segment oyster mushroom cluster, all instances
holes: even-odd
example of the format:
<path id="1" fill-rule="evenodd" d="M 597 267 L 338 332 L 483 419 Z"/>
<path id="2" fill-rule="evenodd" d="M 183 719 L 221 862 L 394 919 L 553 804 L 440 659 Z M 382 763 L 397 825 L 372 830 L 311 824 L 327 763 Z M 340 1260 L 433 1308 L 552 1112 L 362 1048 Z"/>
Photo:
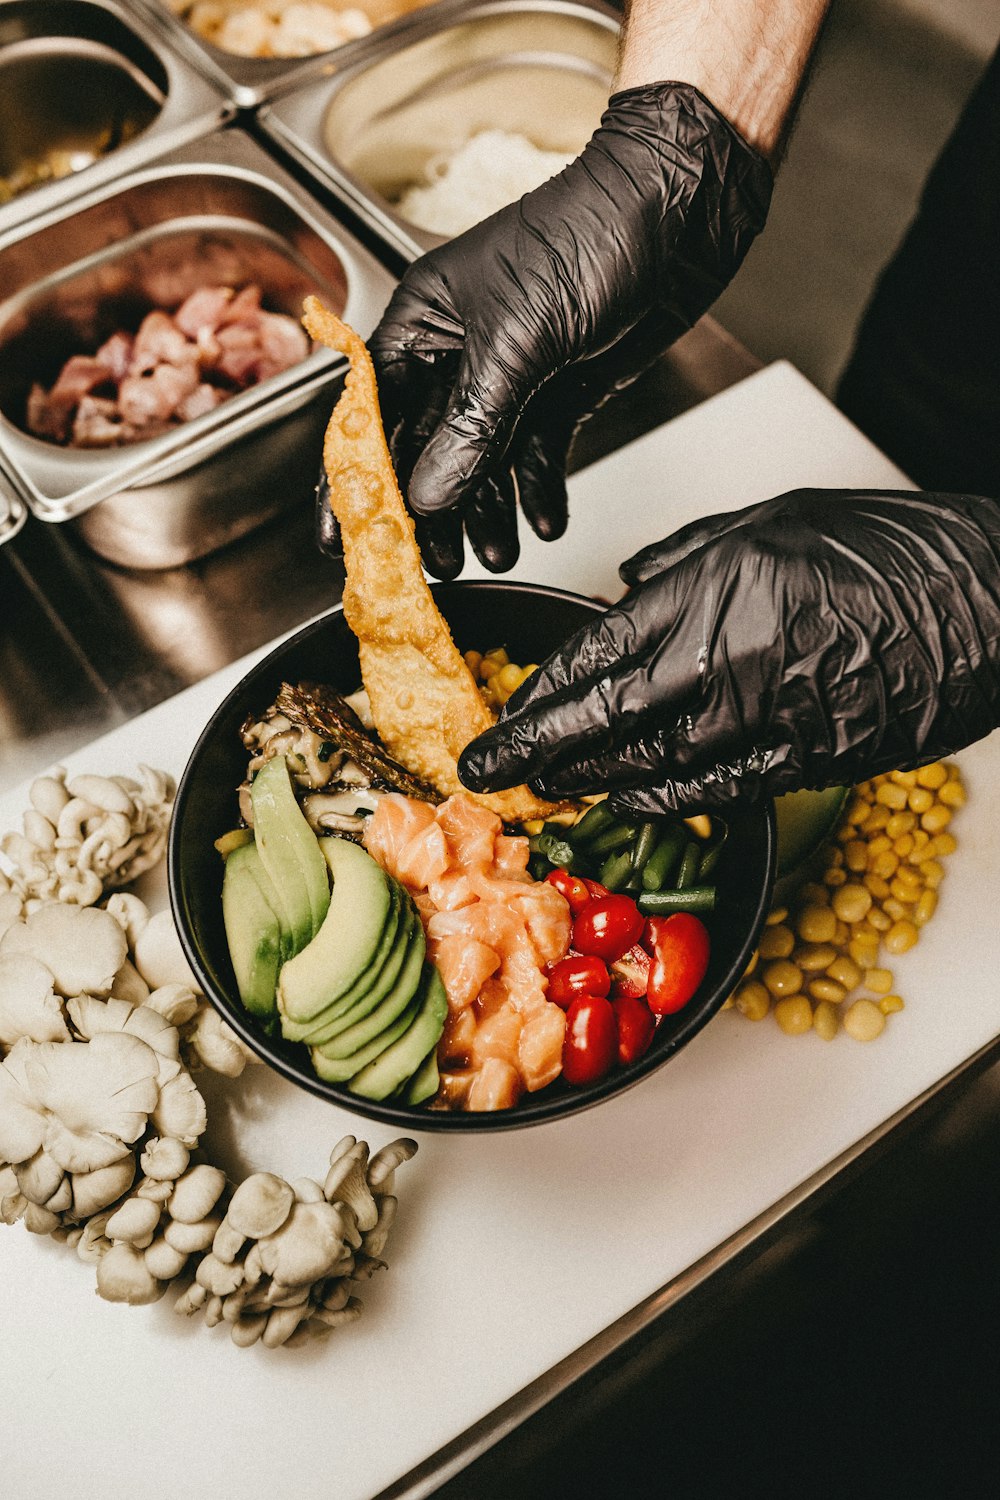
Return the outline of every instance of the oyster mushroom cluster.
<path id="1" fill-rule="evenodd" d="M 195 987 L 169 912 L 153 914 L 135 894 L 116 890 L 101 908 L 93 902 L 161 857 L 173 785 L 168 777 L 142 769 L 143 782 L 83 776 L 67 783 L 62 773 L 35 781 L 23 832 L 0 840 L 10 875 L 0 878 L 0 1221 L 64 1241 L 96 1269 L 97 1292 L 108 1301 L 149 1304 L 180 1284 L 178 1311 L 229 1325 L 236 1345 L 298 1343 L 356 1317 L 361 1307 L 351 1288 L 385 1263 L 380 1259 L 395 1212 L 393 1171 L 416 1151 L 413 1141 L 397 1140 L 368 1161 L 368 1146 L 349 1136 L 335 1148 L 324 1184 L 256 1173 L 234 1189 L 220 1169 L 201 1159 L 199 1146 L 207 1124 L 206 1105 L 190 1070 L 202 1066 L 236 1078 L 251 1055 Z M 74 805 L 85 837 L 75 845 L 78 870 L 99 874 L 97 891 L 56 868 L 62 846 L 58 815 L 47 843 L 40 822 Z M 111 803 L 110 784 L 133 797 L 132 827 L 143 825 L 140 801 L 150 816 L 146 827 L 112 849 L 112 838 L 124 839 L 124 826 L 89 825 L 98 795 Z M 106 844 L 93 843 L 80 864 L 84 843 L 103 828 Z"/>
<path id="2" fill-rule="evenodd" d="M 29 792 L 31 806 L 23 815 L 23 831 L 7 833 L 0 842 L 0 850 L 8 862 L 8 874 L 0 870 L 0 912 L 12 913 L 16 898 L 18 916 L 29 913 L 43 902 L 54 900 L 88 906 L 98 901 L 106 889 L 122 888 L 157 863 L 163 854 L 175 789 L 171 776 L 140 765 L 137 780 L 121 776 L 81 775 L 68 780 L 62 767 L 34 781 Z"/>
<path id="3" fill-rule="evenodd" d="M 302 1177 L 291 1184 L 268 1172 L 254 1173 L 234 1190 L 220 1222 L 217 1212 L 207 1223 L 215 1225 L 211 1248 L 197 1263 L 194 1280 L 175 1305 L 180 1313 L 201 1315 L 209 1326 L 228 1324 L 233 1342 L 244 1348 L 260 1340 L 266 1348 L 299 1343 L 358 1317 L 362 1304 L 352 1293 L 354 1285 L 385 1266 L 381 1258 L 398 1203 L 392 1191 L 395 1169 L 416 1152 L 416 1142 L 400 1138 L 368 1160 L 368 1145 L 348 1135 L 334 1148 L 324 1184 Z"/>

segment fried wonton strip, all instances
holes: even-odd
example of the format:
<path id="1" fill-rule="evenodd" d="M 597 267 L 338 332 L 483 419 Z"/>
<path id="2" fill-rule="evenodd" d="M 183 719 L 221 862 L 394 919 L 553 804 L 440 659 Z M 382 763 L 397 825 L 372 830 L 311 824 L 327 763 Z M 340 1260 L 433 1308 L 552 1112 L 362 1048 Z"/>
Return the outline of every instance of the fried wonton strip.
<path id="1" fill-rule="evenodd" d="M 364 341 L 313 296 L 305 301 L 303 323 L 313 339 L 348 356 L 351 367 L 327 429 L 323 451 L 332 507 L 341 530 L 346 574 L 343 602 L 345 617 L 359 642 L 362 676 L 379 736 L 391 756 L 446 795 L 465 790 L 457 777 L 457 757 L 468 742 L 491 726 L 493 719 L 424 579 L 412 521 L 402 501 L 383 432 L 374 371 Z M 552 808 L 521 787 L 476 797 L 507 822 L 545 816 Z"/>

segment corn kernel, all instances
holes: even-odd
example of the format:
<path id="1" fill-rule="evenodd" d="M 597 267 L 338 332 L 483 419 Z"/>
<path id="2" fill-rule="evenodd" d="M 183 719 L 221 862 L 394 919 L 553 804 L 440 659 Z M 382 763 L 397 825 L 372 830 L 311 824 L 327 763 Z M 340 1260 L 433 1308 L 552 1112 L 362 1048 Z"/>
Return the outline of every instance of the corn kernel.
<path id="1" fill-rule="evenodd" d="M 805 882 L 799 893 L 799 897 L 804 903 L 816 905 L 828 905 L 830 900 L 830 891 L 817 882 Z"/>
<path id="2" fill-rule="evenodd" d="M 742 977 L 746 978 L 753 974 L 758 965 L 759 959 L 759 953 L 755 950 L 752 954 Z"/>
<path id="3" fill-rule="evenodd" d="M 880 935 L 888 930 L 892 923 L 893 918 L 888 915 L 883 909 L 874 906 L 868 916 L 868 920 L 870 924 Z"/>
<path id="4" fill-rule="evenodd" d="M 891 970 L 883 968 L 870 968 L 864 974 L 863 979 L 864 987 L 876 994 L 883 994 L 892 991 L 893 977 Z"/>
<path id="5" fill-rule="evenodd" d="M 852 838 L 844 847 L 842 857 L 848 868 L 855 873 L 860 873 L 866 870 L 869 860 L 869 849 L 865 841 Z"/>
<path id="6" fill-rule="evenodd" d="M 863 969 L 870 967 L 878 957 L 878 946 L 877 942 L 873 944 L 865 940 L 853 938 L 848 942 L 848 952 L 852 960 Z"/>
<path id="7" fill-rule="evenodd" d="M 464 659 L 469 669 L 473 676 L 478 676 L 481 664 L 483 659 L 481 653 L 474 650 L 469 650 L 464 653 Z"/>
<path id="8" fill-rule="evenodd" d="M 835 1007 L 827 1002 L 822 1002 L 816 1006 L 813 1016 L 813 1027 L 823 1040 L 828 1041 L 833 1040 L 839 1028 L 839 1016 Z"/>
<path id="9" fill-rule="evenodd" d="M 917 786 L 910 791 L 908 798 L 908 807 L 911 812 L 918 815 L 925 813 L 933 805 L 934 799 L 933 793 L 925 787 Z"/>
<path id="10" fill-rule="evenodd" d="M 913 915 L 913 921 L 918 927 L 924 925 L 934 914 L 938 900 L 937 890 L 928 889 L 923 892 L 916 905 Z"/>
<path id="11" fill-rule="evenodd" d="M 821 972 L 828 969 L 831 964 L 836 960 L 837 950 L 829 944 L 813 944 L 796 950 L 793 956 L 793 960 L 805 972 Z"/>
<path id="12" fill-rule="evenodd" d="M 917 825 L 916 815 L 910 811 L 904 811 L 895 814 L 890 818 L 886 826 L 886 835 L 895 840 L 903 835 L 912 832 Z"/>
<path id="13" fill-rule="evenodd" d="M 854 1002 L 843 1017 L 844 1028 L 853 1039 L 860 1041 L 870 1041 L 878 1037 L 885 1028 L 885 1017 L 877 1004 L 871 1000 L 861 999 Z"/>
<path id="14" fill-rule="evenodd" d="M 904 1002 L 901 996 L 896 994 L 891 994 L 882 997 L 878 1003 L 879 1007 L 883 1015 L 887 1015 L 898 1012 L 904 1009 Z"/>
<path id="15" fill-rule="evenodd" d="M 531 663 L 521 668 L 521 684 L 525 681 L 538 670 L 538 663 Z"/>
<path id="16" fill-rule="evenodd" d="M 863 884 L 875 900 L 884 900 L 890 893 L 890 886 L 884 878 L 872 873 L 864 877 Z"/>
<path id="17" fill-rule="evenodd" d="M 498 674 L 504 664 L 497 661 L 490 656 L 486 656 L 482 660 L 479 670 L 480 675 L 483 681 L 488 683 Z"/>
<path id="18" fill-rule="evenodd" d="M 768 963 L 762 973 L 763 983 L 773 996 L 785 996 L 797 993 L 801 987 L 803 976 L 798 966 L 786 960 L 779 959 Z"/>
<path id="19" fill-rule="evenodd" d="M 800 994 L 786 996 L 776 1002 L 774 1014 L 779 1027 L 788 1035 L 801 1035 L 812 1029 L 813 1021 L 812 1008 L 807 998 Z"/>
<path id="20" fill-rule="evenodd" d="M 901 860 L 907 859 L 913 851 L 915 844 L 913 833 L 906 833 L 897 837 L 894 841 L 893 847 L 894 851 Z"/>
<path id="21" fill-rule="evenodd" d="M 835 891 L 832 901 L 833 910 L 837 917 L 844 921 L 851 923 L 864 919 L 872 905 L 872 894 L 862 885 L 855 883 L 843 885 L 841 889 Z"/>
<path id="22" fill-rule="evenodd" d="M 843 844 L 856 838 L 856 832 L 849 824 L 843 823 L 838 826 L 833 836 L 837 843 Z"/>
<path id="23" fill-rule="evenodd" d="M 891 879 L 899 867 L 900 863 L 898 856 L 891 849 L 873 858 L 869 872 L 885 880 Z"/>
<path id="24" fill-rule="evenodd" d="M 951 808 L 939 802 L 921 817 L 921 826 L 931 835 L 939 835 L 946 829 L 952 818 L 952 812 Z"/>
<path id="25" fill-rule="evenodd" d="M 863 825 L 871 810 L 870 804 L 867 800 L 856 796 L 847 811 L 845 818 L 846 823 L 856 826 Z"/>
<path id="26" fill-rule="evenodd" d="M 957 848 L 957 841 L 954 835 L 947 832 L 942 832 L 933 837 L 928 848 L 931 857 L 937 857 L 954 853 Z"/>
<path id="27" fill-rule="evenodd" d="M 496 675 L 496 680 L 499 686 L 507 693 L 512 693 L 519 687 L 521 680 L 521 667 L 511 663 L 503 666 Z"/>
<path id="28" fill-rule="evenodd" d="M 927 887 L 933 890 L 937 889 L 943 879 L 944 873 L 943 867 L 937 860 L 929 859 L 920 864 L 919 869 Z"/>
<path id="29" fill-rule="evenodd" d="M 907 771 L 901 770 L 897 770 L 890 773 L 890 779 L 896 784 L 910 788 L 916 786 L 916 772 L 912 770 Z"/>
<path id="30" fill-rule="evenodd" d="M 826 858 L 828 867 L 839 868 L 843 866 L 845 862 L 844 850 L 839 847 L 832 847 L 828 850 Z"/>
<path id="31" fill-rule="evenodd" d="M 731 1009 L 735 1007 L 735 994 L 731 994 L 725 999 L 721 1008 L 723 1010 Z"/>
<path id="32" fill-rule="evenodd" d="M 823 880 L 826 885 L 832 888 L 843 886 L 847 880 L 847 876 L 843 869 L 831 867 L 824 872 Z"/>
<path id="33" fill-rule="evenodd" d="M 525 821 L 522 826 L 525 833 L 531 836 L 535 836 L 541 833 L 544 827 L 544 819 L 531 819 Z"/>
<path id="34" fill-rule="evenodd" d="M 802 908 L 798 916 L 796 924 L 798 936 L 808 943 L 828 943 L 833 939 L 837 920 L 835 913 L 830 907 L 816 904 L 809 904 Z"/>
<path id="35" fill-rule="evenodd" d="M 916 779 L 919 786 L 935 790 L 941 787 L 949 777 L 946 767 L 939 761 L 920 768 L 916 771 Z"/>
<path id="36" fill-rule="evenodd" d="M 839 1004 L 845 999 L 847 992 L 845 988 L 834 980 L 828 978 L 813 980 L 808 986 L 808 993 L 814 1000 L 835 1004 Z"/>
<path id="37" fill-rule="evenodd" d="M 911 904 L 917 900 L 923 889 L 923 881 L 915 885 L 906 882 L 899 878 L 892 880 L 890 888 L 891 896 L 896 900 L 905 904 Z"/>
<path id="38" fill-rule="evenodd" d="M 854 989 L 861 983 L 862 971 L 849 957 L 842 955 L 829 964 L 826 970 L 827 975 L 849 991 Z"/>
<path id="39" fill-rule="evenodd" d="M 747 1020 L 758 1021 L 765 1018 L 770 1008 L 770 997 L 765 987 L 757 981 L 751 980 L 740 985 L 736 992 L 735 999 L 736 1007 Z"/>
<path id="40" fill-rule="evenodd" d="M 711 819 L 704 813 L 682 819 L 684 823 L 695 837 L 705 840 L 711 837 L 712 831 Z"/>
<path id="41" fill-rule="evenodd" d="M 766 927 L 761 935 L 759 946 L 760 957 L 765 960 L 788 958 L 792 953 L 795 943 L 794 935 L 791 929 L 783 924 Z"/>
<path id="42" fill-rule="evenodd" d="M 894 922 L 911 917 L 912 901 L 904 902 L 893 896 L 889 896 L 882 904 L 883 913 Z"/>
<path id="43" fill-rule="evenodd" d="M 887 951 L 894 955 L 906 952 L 915 945 L 919 937 L 918 927 L 911 921 L 905 919 L 895 922 L 885 936 L 884 942 Z"/>
<path id="44" fill-rule="evenodd" d="M 498 666 L 503 666 L 509 663 L 510 659 L 506 649 L 502 647 L 496 647 L 488 650 L 484 655 L 484 659 L 492 662 L 496 662 Z"/>
<path id="45" fill-rule="evenodd" d="M 848 924 L 838 919 L 836 925 L 833 941 L 842 948 L 846 945 L 851 935 L 851 930 Z"/>
<path id="46" fill-rule="evenodd" d="M 874 858 L 879 856 L 884 853 L 892 850 L 892 840 L 884 833 L 880 833 L 870 840 L 868 844 L 870 854 Z"/>
<path id="47" fill-rule="evenodd" d="M 884 780 L 879 785 L 875 794 L 876 803 L 895 811 L 900 811 L 906 807 L 907 799 L 907 792 L 905 788 L 901 787 L 890 781 Z"/>
<path id="48" fill-rule="evenodd" d="M 876 833 L 885 828 L 891 815 L 890 811 L 886 806 L 878 805 L 872 808 L 865 826 L 866 834 Z"/>
<path id="49" fill-rule="evenodd" d="M 966 797 L 964 787 L 961 781 L 956 779 L 947 781 L 938 791 L 938 797 L 940 802 L 951 808 L 959 807 L 965 805 Z"/>
<path id="50" fill-rule="evenodd" d="M 787 920 L 788 914 L 788 908 L 783 906 L 778 907 L 774 907 L 769 913 L 765 920 L 765 926 L 773 926 L 782 924 Z"/>

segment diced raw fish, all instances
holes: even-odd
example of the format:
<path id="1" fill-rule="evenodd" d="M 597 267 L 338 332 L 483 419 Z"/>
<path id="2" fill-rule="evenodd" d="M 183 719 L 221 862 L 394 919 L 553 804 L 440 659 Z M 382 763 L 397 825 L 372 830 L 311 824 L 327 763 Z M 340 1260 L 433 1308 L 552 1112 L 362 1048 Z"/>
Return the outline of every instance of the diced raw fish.
<path id="1" fill-rule="evenodd" d="M 221 327 L 216 334 L 219 351 L 214 367 L 218 373 L 237 386 L 248 387 L 257 379 L 260 356 L 259 336 L 256 329 L 245 323 L 238 323 Z"/>
<path id="2" fill-rule="evenodd" d="M 517 1069 L 509 1063 L 492 1057 L 485 1060 L 474 1078 L 468 1091 L 465 1108 L 470 1112 L 484 1112 L 509 1108 L 516 1104 L 521 1092 L 521 1081 Z"/>
<path id="3" fill-rule="evenodd" d="M 177 409 L 177 416 L 183 421 L 188 421 L 213 410 L 225 399 L 223 391 L 203 381 L 187 396 L 181 401 Z"/>
<path id="4" fill-rule="evenodd" d="M 525 1019 L 520 1035 L 518 1053 L 518 1068 L 528 1091 L 535 1091 L 546 1086 L 559 1076 L 562 1069 L 562 1053 L 566 1024 L 565 1013 L 555 1004 L 546 1004 Z"/>
<path id="5" fill-rule="evenodd" d="M 248 284 L 237 293 L 225 309 L 219 326 L 242 324 L 255 328 L 259 325 L 261 314 L 261 294 L 259 286 L 255 284 Z"/>
<path id="6" fill-rule="evenodd" d="M 180 404 L 196 390 L 198 383 L 197 368 L 191 364 L 181 367 L 170 364 L 160 364 L 147 375 L 131 375 L 122 382 L 119 391 L 119 404 L 123 418 L 136 427 L 142 427 L 154 422 L 165 422 L 176 415 Z"/>
<path id="7" fill-rule="evenodd" d="M 107 448 L 129 441 L 132 434 L 122 421 L 117 402 L 109 399 L 86 395 L 80 399 L 72 425 L 72 441 L 75 446 L 83 448 Z"/>
<path id="8" fill-rule="evenodd" d="M 310 343 L 304 330 L 297 322 L 286 316 L 264 312 L 260 314 L 259 329 L 260 356 L 258 378 L 263 380 L 280 373 L 305 359 L 310 351 Z"/>
<path id="9" fill-rule="evenodd" d="M 461 1011 L 473 1004 L 487 980 L 500 967 L 501 961 L 499 954 L 487 945 L 464 935 L 451 935 L 429 945 L 429 955 L 439 970 L 448 997 L 449 1007 Z"/>
<path id="10" fill-rule="evenodd" d="M 134 351 L 134 340 L 128 333 L 120 331 L 111 335 L 97 351 L 95 357 L 96 361 L 104 367 L 117 385 L 129 372 Z"/>
<path id="11" fill-rule="evenodd" d="M 130 375 L 136 375 L 151 372 L 158 364 L 189 365 L 197 360 L 197 352 L 170 316 L 156 309 L 144 318 L 135 337 Z"/>

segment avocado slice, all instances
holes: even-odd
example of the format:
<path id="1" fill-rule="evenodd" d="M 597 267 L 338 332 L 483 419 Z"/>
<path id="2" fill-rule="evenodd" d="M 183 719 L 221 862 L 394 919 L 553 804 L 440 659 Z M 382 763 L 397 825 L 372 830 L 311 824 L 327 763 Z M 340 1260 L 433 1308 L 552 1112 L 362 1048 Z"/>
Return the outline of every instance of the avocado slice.
<path id="1" fill-rule="evenodd" d="M 425 963 L 419 1011 L 405 1033 L 351 1079 L 348 1085 L 350 1092 L 367 1099 L 382 1100 L 417 1071 L 442 1034 L 448 1010 L 447 998 L 443 983 L 436 968 L 429 963 Z"/>
<path id="2" fill-rule="evenodd" d="M 424 944 L 422 927 L 416 913 L 404 898 L 404 903 L 392 950 L 380 971 L 372 970 L 371 981 L 365 988 L 349 992 L 344 1004 L 338 1003 L 312 1024 L 304 1042 L 310 1046 L 322 1046 L 359 1021 L 380 1005 L 399 983 L 414 947 L 419 942 L 421 963 Z M 420 966 L 419 961 L 416 965 L 418 979 Z"/>
<path id="3" fill-rule="evenodd" d="M 276 1009 L 276 989 L 283 948 L 281 920 L 258 875 L 266 879 L 255 844 L 250 843 L 233 850 L 226 860 L 222 896 L 224 923 L 230 955 L 241 1001 L 248 1011 L 261 1017 L 273 1014 Z"/>
<path id="4" fill-rule="evenodd" d="M 321 1049 L 312 1049 L 312 1060 L 317 1075 L 328 1082 L 344 1082 L 388 1048 L 408 1030 L 420 1009 L 421 997 L 418 992 L 402 1013 L 380 1033 L 350 1057 L 344 1058 L 328 1058 Z"/>
<path id="5" fill-rule="evenodd" d="M 403 965 L 396 983 L 373 1008 L 369 1009 L 363 1000 L 349 1015 L 358 1015 L 356 1019 L 323 1043 L 320 1049 L 326 1058 L 347 1058 L 372 1041 L 403 1012 L 422 988 L 421 983 L 426 944 L 422 925 L 418 918 L 408 941 Z M 362 1064 L 352 1071 L 357 1072 Z"/>
<path id="6" fill-rule="evenodd" d="M 280 896 L 293 940 L 293 952 L 297 953 L 307 945 L 320 929 L 330 902 L 329 877 L 318 839 L 310 827 L 296 800 L 284 756 L 275 756 L 264 765 L 254 778 L 251 788 L 255 841 L 265 869 Z"/>
<path id="7" fill-rule="evenodd" d="M 337 1025 L 337 1019 L 350 1010 L 381 983 L 388 969 L 388 985 L 394 981 L 402 960 L 399 950 L 405 948 L 408 914 L 404 893 L 393 877 L 387 877 L 390 891 L 390 906 L 377 949 L 370 965 L 338 999 L 317 1016 L 298 1022 L 283 1016 L 282 1031 L 287 1040 L 305 1043 L 310 1046 L 327 1039 L 328 1029 Z M 373 1007 L 380 996 L 372 1000 Z"/>
<path id="8" fill-rule="evenodd" d="M 439 1088 L 440 1078 L 437 1060 L 437 1045 L 436 1043 L 409 1082 L 403 1093 L 403 1101 L 409 1105 L 418 1105 L 435 1096 Z"/>
<path id="9" fill-rule="evenodd" d="M 391 904 L 391 888 L 387 875 L 363 848 L 345 839 L 330 836 L 322 841 L 322 852 L 333 878 L 333 890 L 322 926 L 311 942 L 284 965 L 279 976 L 278 999 L 279 1010 L 294 1023 L 319 1017 L 363 976 L 369 972 L 377 954 Z"/>

